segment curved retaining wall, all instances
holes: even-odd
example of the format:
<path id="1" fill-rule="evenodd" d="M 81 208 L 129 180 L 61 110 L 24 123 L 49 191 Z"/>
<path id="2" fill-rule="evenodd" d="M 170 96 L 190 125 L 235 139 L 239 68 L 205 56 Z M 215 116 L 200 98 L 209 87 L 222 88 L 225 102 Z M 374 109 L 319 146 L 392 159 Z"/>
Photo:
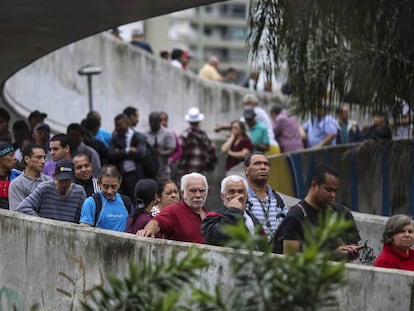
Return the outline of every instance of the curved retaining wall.
<path id="1" fill-rule="evenodd" d="M 144 257 L 154 260 L 167 259 L 171 254 L 173 249 L 178 250 L 178 256 L 185 253 L 194 244 L 138 237 L 123 233 L 116 233 L 93 228 L 82 228 L 77 225 L 29 216 L 0 209 L 0 232 L 2 247 L 0 255 L 0 305 L 11 308 L 12 304 L 17 306 L 16 311 L 27 310 L 36 303 L 48 310 L 79 310 L 81 301 L 88 299 L 88 291 L 95 285 L 107 283 L 106 274 L 121 276 L 127 274 L 129 261 L 139 262 Z M 414 273 L 410 272 L 375 268 L 362 265 L 348 264 L 347 271 L 348 284 L 336 293 L 340 303 L 340 310 L 354 311 L 403 310 L 413 310 L 414 280 Z M 230 290 L 234 283 L 229 268 L 229 263 L 234 256 L 243 256 L 243 253 L 232 249 L 202 245 L 198 245 L 206 251 L 206 257 L 212 263 L 209 269 L 201 272 L 201 278 L 214 285 L 219 279 L 225 289 Z M 385 218 L 366 218 L 363 223 L 356 214 L 359 228 L 365 228 L 361 234 L 365 237 L 370 234 L 370 228 L 384 224 Z"/>
<path id="2" fill-rule="evenodd" d="M 355 211 L 377 215 L 389 216 L 400 213 L 414 216 L 414 172 L 413 159 L 414 145 L 412 140 L 399 140 L 388 142 L 367 142 L 360 144 L 335 146 L 276 156 L 271 159 L 272 171 L 270 183 L 274 188 L 283 193 L 300 198 L 304 197 L 314 168 L 321 163 L 330 163 L 339 170 L 340 186 L 337 196 L 337 200 Z"/>
<path id="3" fill-rule="evenodd" d="M 124 42 L 114 39 L 110 34 L 102 33 L 69 45 L 40 59 L 16 74 L 6 82 L 4 90 L 5 98 L 10 102 L 10 107 L 24 117 L 28 117 L 29 111 L 36 109 L 49 113 L 47 121 L 55 132 L 63 132 L 69 123 L 81 121 L 89 110 L 86 78 L 77 74 L 78 69 L 85 64 L 93 64 L 102 67 L 102 73 L 92 78 L 94 109 L 100 111 L 103 116 L 103 128 L 112 129 L 114 116 L 122 111 L 127 106 L 136 106 L 140 112 L 140 123 L 136 129 L 148 130 L 148 116 L 151 111 L 161 110 L 167 112 L 170 118 L 169 123 L 170 127 L 179 133 L 189 125 L 184 119 L 189 107 L 196 106 L 206 115 L 202 125 L 212 138 L 224 138 L 224 133 L 218 134 L 212 132 L 216 124 L 226 123 L 241 116 L 242 108 L 242 97 L 249 91 L 245 88 L 223 83 L 212 82 L 198 78 L 195 74 L 184 72 L 158 57 L 149 54 Z M 270 106 L 281 99 L 277 96 L 272 96 L 263 93 L 258 95 L 264 108 L 270 110 Z"/>

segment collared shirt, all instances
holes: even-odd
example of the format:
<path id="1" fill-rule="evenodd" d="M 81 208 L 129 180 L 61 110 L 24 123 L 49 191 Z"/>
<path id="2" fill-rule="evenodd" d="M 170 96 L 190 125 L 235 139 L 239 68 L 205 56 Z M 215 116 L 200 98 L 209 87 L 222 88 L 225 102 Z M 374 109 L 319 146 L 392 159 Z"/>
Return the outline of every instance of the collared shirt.
<path id="1" fill-rule="evenodd" d="M 285 199 L 281 196 L 283 203 L 283 207 L 279 206 L 278 202 L 270 186 L 267 184 L 267 194 L 265 200 L 260 200 L 257 196 L 253 189 L 249 185 L 248 190 L 248 199 L 246 208 L 258 219 L 262 226 L 267 236 L 269 241 L 272 239 L 274 233 L 277 229 L 279 225 L 288 212 L 288 208 Z"/>
<path id="2" fill-rule="evenodd" d="M 201 225 L 202 221 L 200 215 L 196 213 L 183 201 L 173 204 L 171 204 L 162 209 L 153 219 L 157 221 L 160 228 L 160 233 L 164 234 L 165 238 L 178 241 L 198 243 L 204 243 L 204 239 L 201 233 Z M 206 207 L 202 209 L 207 213 Z"/>
<path id="3" fill-rule="evenodd" d="M 198 128 L 192 127 L 188 127 L 180 136 L 180 141 L 182 148 L 182 154 L 178 161 L 178 167 L 181 174 L 193 172 L 203 172 L 209 169 L 210 164 L 214 165 L 217 161 L 217 155 L 215 146 L 204 131 Z"/>
<path id="4" fill-rule="evenodd" d="M 248 131 L 248 132 L 253 143 L 253 144 L 258 145 L 260 144 L 269 145 L 269 139 L 268 132 L 266 126 L 262 123 L 258 121 L 257 121 L 255 125 L 254 126 L 250 128 L 249 126 Z"/>
<path id="5" fill-rule="evenodd" d="M 176 148 L 176 141 L 174 136 L 171 131 L 164 127 L 160 127 L 160 129 L 156 132 L 152 132 L 151 130 L 146 133 L 147 139 L 149 143 L 152 147 L 155 147 L 155 140 L 157 143 L 157 149 L 161 151 L 162 150 L 172 149 L 175 150 Z M 157 180 L 167 180 L 171 178 L 171 172 L 170 167 L 168 161 L 170 156 L 163 156 L 159 154 L 158 156 L 159 162 L 159 170 L 157 176 Z"/>
<path id="6" fill-rule="evenodd" d="M 325 116 L 318 120 L 309 120 L 305 123 L 303 127 L 307 135 L 308 147 L 312 147 L 321 143 L 326 136 L 333 134 L 337 135 L 337 121 L 333 117 L 329 115 L 325 115 Z M 329 145 L 336 145 L 336 138 L 334 138 Z"/>
<path id="7" fill-rule="evenodd" d="M 12 181 L 9 188 L 9 210 L 16 210 L 19 204 L 28 196 L 34 191 L 37 186 L 43 182 L 52 180 L 53 179 L 49 176 L 41 173 L 38 178 L 34 178 L 27 176 L 24 172 Z"/>

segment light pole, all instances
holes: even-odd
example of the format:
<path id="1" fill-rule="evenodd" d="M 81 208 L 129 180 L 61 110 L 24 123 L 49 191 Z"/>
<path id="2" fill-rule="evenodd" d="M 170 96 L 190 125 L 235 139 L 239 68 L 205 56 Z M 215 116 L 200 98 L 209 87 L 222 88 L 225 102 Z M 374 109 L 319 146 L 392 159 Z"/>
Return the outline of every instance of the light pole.
<path id="1" fill-rule="evenodd" d="M 102 71 L 101 67 L 92 65 L 84 65 L 86 66 L 82 66 L 78 71 L 78 75 L 82 75 L 87 77 L 88 90 L 89 104 L 89 110 L 93 112 L 93 105 L 92 86 L 92 76 L 100 74 Z"/>

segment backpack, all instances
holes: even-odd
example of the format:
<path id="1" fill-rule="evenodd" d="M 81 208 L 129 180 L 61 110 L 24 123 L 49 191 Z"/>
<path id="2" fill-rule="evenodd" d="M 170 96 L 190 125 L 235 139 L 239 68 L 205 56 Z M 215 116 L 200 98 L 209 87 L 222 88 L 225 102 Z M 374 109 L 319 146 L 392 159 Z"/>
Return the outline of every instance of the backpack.
<path id="1" fill-rule="evenodd" d="M 131 140 L 131 145 L 136 147 L 143 157 L 140 161 L 142 172 L 145 178 L 150 178 L 155 179 L 158 173 L 159 167 L 159 161 L 157 152 L 151 145 L 147 140 L 146 136 L 138 132 L 135 132 L 133 137 L 134 143 Z"/>
<path id="2" fill-rule="evenodd" d="M 94 200 L 95 204 L 95 217 L 93 227 L 96 227 L 102 208 L 102 199 L 100 194 L 98 193 L 94 193 L 92 196 Z M 131 199 L 127 196 L 121 194 L 121 196 L 124 206 L 128 213 L 128 215 L 130 215 Z"/>
<path id="3" fill-rule="evenodd" d="M 282 230 L 284 226 L 285 222 L 283 220 L 277 229 L 272 239 L 273 249 L 273 253 L 283 254 L 283 243 L 284 237 L 282 233 Z M 303 215 L 303 219 L 301 216 L 299 220 L 302 224 L 302 221 L 308 217 L 308 216 L 303 206 L 299 203 L 292 207 L 293 208 L 297 206 L 301 208 Z"/>
<path id="4" fill-rule="evenodd" d="M 277 193 L 274 189 L 271 189 L 272 192 L 276 200 L 277 204 L 278 207 L 283 210 L 285 207 L 285 203 L 283 199 L 280 195 L 281 194 Z M 253 204 L 248 199 L 247 204 L 247 209 L 250 211 Z M 275 217 L 280 218 L 280 217 L 284 218 L 286 214 L 280 213 Z"/>

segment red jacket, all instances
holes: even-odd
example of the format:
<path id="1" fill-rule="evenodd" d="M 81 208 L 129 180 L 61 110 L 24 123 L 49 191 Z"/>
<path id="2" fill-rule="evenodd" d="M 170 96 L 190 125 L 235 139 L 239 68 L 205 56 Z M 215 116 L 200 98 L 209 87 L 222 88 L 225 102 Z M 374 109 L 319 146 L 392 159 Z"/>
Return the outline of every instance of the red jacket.
<path id="1" fill-rule="evenodd" d="M 396 269 L 409 270 L 414 271 L 414 250 L 410 249 L 408 255 L 404 252 L 392 246 L 388 245 L 384 245 L 383 250 L 374 262 L 374 266 L 379 267 Z"/>

